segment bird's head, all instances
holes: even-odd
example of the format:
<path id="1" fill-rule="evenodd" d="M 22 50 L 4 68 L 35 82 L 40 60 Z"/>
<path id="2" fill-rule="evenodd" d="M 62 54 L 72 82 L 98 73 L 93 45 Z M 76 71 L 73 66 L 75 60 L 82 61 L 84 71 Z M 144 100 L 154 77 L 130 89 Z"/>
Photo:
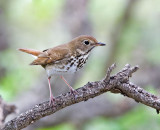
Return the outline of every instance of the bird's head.
<path id="1" fill-rule="evenodd" d="M 71 41 L 72 46 L 74 46 L 74 50 L 75 48 L 77 52 L 83 53 L 90 52 L 94 47 L 99 46 L 105 46 L 105 44 L 97 41 L 94 37 L 85 35 L 80 35 L 82 36 L 77 37 Z"/>

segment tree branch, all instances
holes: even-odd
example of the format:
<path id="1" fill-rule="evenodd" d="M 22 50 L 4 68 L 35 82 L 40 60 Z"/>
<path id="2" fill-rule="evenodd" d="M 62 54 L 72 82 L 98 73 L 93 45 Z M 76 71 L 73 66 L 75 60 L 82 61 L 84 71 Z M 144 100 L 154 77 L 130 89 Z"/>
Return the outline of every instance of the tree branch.
<path id="1" fill-rule="evenodd" d="M 119 93 L 120 93 L 128 97 L 132 98 L 136 101 L 156 109 L 158 113 L 160 109 L 160 98 L 154 95 L 149 93 L 143 89 L 136 85 L 130 82 L 129 81 L 129 77 L 131 77 L 133 73 L 137 71 L 138 70 L 138 66 L 132 67 L 131 66 L 127 64 L 121 71 L 116 74 L 112 76 L 110 76 L 110 74 L 115 67 L 115 64 L 114 64 L 108 69 L 107 74 L 103 80 L 94 82 L 88 82 L 87 84 L 80 88 L 76 89 L 77 93 L 74 97 L 70 92 L 63 94 L 62 94 L 57 97 L 56 98 L 54 106 L 49 106 L 49 101 L 46 101 L 36 105 L 34 107 L 27 111 L 21 114 L 17 117 L 10 121 L 6 123 L 2 129 L 3 130 L 19 130 L 26 127 L 32 123 L 33 123 L 41 118 L 52 114 L 61 109 L 71 105 L 79 102 L 89 100 L 87 99 L 93 98 L 108 91 Z"/>
<path id="2" fill-rule="evenodd" d="M 14 105 L 7 104 L 2 98 L 0 95 L 0 127 L 1 127 L 3 123 L 4 123 L 7 116 L 11 114 L 16 112 L 16 106 Z"/>

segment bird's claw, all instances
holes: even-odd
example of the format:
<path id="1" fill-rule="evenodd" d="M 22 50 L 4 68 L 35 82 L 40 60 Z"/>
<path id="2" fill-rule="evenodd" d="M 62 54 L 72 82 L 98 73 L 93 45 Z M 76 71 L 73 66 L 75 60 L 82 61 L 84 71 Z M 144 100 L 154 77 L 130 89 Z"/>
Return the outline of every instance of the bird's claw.
<path id="1" fill-rule="evenodd" d="M 55 103 L 55 98 L 52 96 L 50 96 L 49 106 L 51 106 L 51 103 L 54 107 Z"/>
<path id="2" fill-rule="evenodd" d="M 71 90 L 71 94 L 75 97 L 73 98 L 77 99 L 77 96 L 78 92 L 76 90 L 72 89 Z"/>

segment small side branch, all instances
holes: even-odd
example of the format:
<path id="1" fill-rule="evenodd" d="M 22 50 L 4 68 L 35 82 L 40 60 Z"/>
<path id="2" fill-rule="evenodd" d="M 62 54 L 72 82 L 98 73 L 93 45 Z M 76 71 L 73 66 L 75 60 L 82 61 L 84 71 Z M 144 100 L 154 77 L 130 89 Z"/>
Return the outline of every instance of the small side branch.
<path id="1" fill-rule="evenodd" d="M 46 101 L 36 105 L 32 108 L 25 112 L 19 115 L 19 116 L 8 122 L 3 126 L 2 130 L 19 130 L 26 127 L 31 124 L 43 117 L 50 115 L 56 112 L 61 109 L 79 102 L 89 100 L 87 99 L 93 98 L 108 91 L 115 93 L 120 93 L 126 96 L 135 100 L 136 101 L 156 109 L 158 113 L 160 109 L 160 98 L 154 95 L 149 93 L 143 89 L 136 85 L 130 82 L 129 83 L 129 79 L 132 75 L 132 74 L 138 70 L 138 66 L 132 67 L 128 64 L 119 72 L 111 77 L 110 75 L 112 71 L 116 66 L 114 63 L 108 70 L 106 75 L 104 79 L 100 81 L 92 82 L 88 82 L 87 84 L 80 88 L 76 89 L 77 93 L 74 98 L 74 96 L 69 92 L 64 94 L 62 94 L 57 97 L 56 98 L 54 106 L 49 106 L 49 101 Z"/>
<path id="2" fill-rule="evenodd" d="M 2 126 L 7 116 L 13 113 L 15 113 L 16 109 L 16 106 L 14 105 L 10 105 L 5 102 L 0 95 L 0 128 Z"/>

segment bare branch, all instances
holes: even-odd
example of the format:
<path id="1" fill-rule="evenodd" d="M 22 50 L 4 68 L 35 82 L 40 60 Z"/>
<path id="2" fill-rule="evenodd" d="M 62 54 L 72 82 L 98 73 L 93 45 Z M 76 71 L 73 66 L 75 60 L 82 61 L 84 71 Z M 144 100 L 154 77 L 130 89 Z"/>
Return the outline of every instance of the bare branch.
<path id="1" fill-rule="evenodd" d="M 104 81 L 109 81 L 110 75 L 112 71 L 116 68 L 116 64 L 115 63 L 113 64 L 108 68 L 107 73 L 104 79 Z"/>
<path id="2" fill-rule="evenodd" d="M 134 99 L 136 101 L 156 109 L 158 112 L 160 109 L 160 99 L 154 95 L 147 92 L 145 90 L 130 82 L 129 81 L 129 77 L 131 77 L 133 72 L 134 73 L 138 70 L 138 66 L 132 67 L 128 64 L 119 72 L 116 74 L 112 76 L 110 76 L 111 71 L 115 68 L 115 64 L 108 69 L 106 77 L 103 80 L 94 82 L 88 82 L 87 84 L 80 88 L 76 89 L 77 93 L 74 98 L 74 96 L 70 92 L 63 94 L 62 94 L 57 97 L 56 98 L 54 106 L 49 106 L 49 101 L 44 102 L 36 105 L 34 107 L 27 111 L 21 114 L 17 117 L 10 121 L 6 123 L 2 130 L 19 130 L 26 127 L 32 123 L 33 123 L 41 118 L 52 114 L 61 109 L 79 102 L 89 100 L 87 99 L 93 98 L 103 93 L 108 91 L 119 90 L 118 92 L 124 95 Z"/>
<path id="3" fill-rule="evenodd" d="M 5 120 L 7 116 L 13 113 L 15 113 L 16 109 L 16 107 L 17 106 L 8 104 L 4 101 L 3 100 L 1 96 L 0 97 L 0 127 L 1 127 Z"/>

